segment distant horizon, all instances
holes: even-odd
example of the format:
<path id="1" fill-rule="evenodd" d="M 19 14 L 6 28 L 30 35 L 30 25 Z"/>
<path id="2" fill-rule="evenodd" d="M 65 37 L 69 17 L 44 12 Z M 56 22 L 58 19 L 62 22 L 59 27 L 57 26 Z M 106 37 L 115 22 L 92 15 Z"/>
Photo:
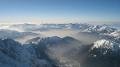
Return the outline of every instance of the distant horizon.
<path id="1" fill-rule="evenodd" d="M 108 25 L 114 25 L 115 24 L 120 25 L 120 22 L 108 23 L 99 23 L 101 24 L 97 23 L 93 23 L 83 22 L 75 22 L 71 23 L 73 22 L 63 23 L 36 23 L 26 22 L 22 23 L 24 22 L 19 23 L 21 22 L 17 23 L 0 23 L 0 25 L 4 24 L 3 25 L 5 24 L 6 25 L 19 24 L 85 24 L 98 25 L 105 25 L 103 24 Z"/>

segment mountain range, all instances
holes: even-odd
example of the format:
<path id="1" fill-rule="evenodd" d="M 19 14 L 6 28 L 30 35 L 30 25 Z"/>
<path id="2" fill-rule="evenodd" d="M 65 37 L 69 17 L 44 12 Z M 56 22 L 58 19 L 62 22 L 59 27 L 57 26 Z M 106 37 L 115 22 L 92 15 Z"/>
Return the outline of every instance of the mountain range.
<path id="1" fill-rule="evenodd" d="M 0 67 L 120 67 L 120 31 L 114 27 L 112 27 L 109 25 L 100 25 L 80 24 L 43 24 L 39 25 L 31 24 L 24 24 L 18 25 L 13 24 L 15 25 L 6 26 L 9 28 L 1 29 L 0 30 Z M 61 37 L 54 35 L 56 36 L 48 36 L 44 37 L 44 34 L 41 33 L 42 31 L 55 30 L 59 30 L 64 29 L 77 31 L 74 35 Z M 15 39 L 20 38 L 24 40 L 25 39 L 21 37 L 25 37 L 29 35 L 30 36 L 32 36 L 33 37 L 28 39 L 23 43 L 22 43 L 18 40 Z M 23 30 L 21 31 L 17 31 L 16 27 L 17 28 Z M 34 31 L 39 31 L 41 32 L 39 34 Z M 91 41 L 88 43 L 84 43 L 88 41 Z M 83 40 L 84 38 L 84 42 Z"/>

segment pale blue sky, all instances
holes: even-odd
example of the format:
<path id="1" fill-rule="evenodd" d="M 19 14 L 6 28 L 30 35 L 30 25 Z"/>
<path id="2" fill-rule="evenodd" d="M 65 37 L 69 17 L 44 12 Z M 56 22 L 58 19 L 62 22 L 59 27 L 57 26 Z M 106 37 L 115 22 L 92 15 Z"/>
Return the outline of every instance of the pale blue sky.
<path id="1" fill-rule="evenodd" d="M 120 22 L 120 0 L 0 0 L 0 21 L 1 23 L 5 22 L 10 23 L 14 22 L 15 23 L 24 22 L 41 23 L 59 23 L 78 22 L 99 23 L 109 23 Z"/>

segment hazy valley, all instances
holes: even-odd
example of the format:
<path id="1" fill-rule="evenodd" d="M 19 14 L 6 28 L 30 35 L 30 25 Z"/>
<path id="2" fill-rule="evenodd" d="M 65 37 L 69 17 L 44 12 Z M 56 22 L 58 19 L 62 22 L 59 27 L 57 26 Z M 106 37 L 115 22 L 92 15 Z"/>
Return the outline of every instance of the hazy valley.
<path id="1" fill-rule="evenodd" d="M 119 29 L 117 29 L 108 25 L 100 25 L 80 24 L 42 24 L 38 25 L 34 24 L 14 24 L 12 25 L 2 25 L 0 31 L 0 66 L 3 67 L 48 67 L 118 67 L 120 66 L 119 62 L 120 62 L 119 58 L 120 54 L 120 34 Z"/>

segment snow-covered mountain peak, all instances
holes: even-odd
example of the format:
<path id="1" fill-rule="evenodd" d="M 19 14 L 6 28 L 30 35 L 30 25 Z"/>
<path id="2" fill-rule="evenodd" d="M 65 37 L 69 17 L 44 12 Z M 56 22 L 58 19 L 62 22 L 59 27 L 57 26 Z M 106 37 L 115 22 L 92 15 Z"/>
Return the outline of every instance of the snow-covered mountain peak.
<path id="1" fill-rule="evenodd" d="M 109 34 L 117 30 L 113 28 L 106 25 L 91 25 L 90 27 L 82 31 L 85 32 L 93 32 L 98 33 Z"/>
<path id="2" fill-rule="evenodd" d="M 118 50 L 120 48 L 120 44 L 115 41 L 111 40 L 102 39 L 100 40 L 99 40 L 93 43 L 94 44 L 92 48 L 92 49 L 96 48 L 109 49 L 113 50 L 114 51 Z"/>
<path id="3" fill-rule="evenodd" d="M 115 37 L 120 37 L 120 31 L 116 31 L 114 32 L 113 32 L 110 34 L 108 35 Z"/>
<path id="4" fill-rule="evenodd" d="M 94 41 L 94 46 L 92 47 L 96 48 L 100 48 L 101 47 L 110 49 L 108 48 L 112 48 L 113 43 L 112 42 L 108 40 L 102 39 L 103 40 L 99 40 L 95 42 Z"/>

